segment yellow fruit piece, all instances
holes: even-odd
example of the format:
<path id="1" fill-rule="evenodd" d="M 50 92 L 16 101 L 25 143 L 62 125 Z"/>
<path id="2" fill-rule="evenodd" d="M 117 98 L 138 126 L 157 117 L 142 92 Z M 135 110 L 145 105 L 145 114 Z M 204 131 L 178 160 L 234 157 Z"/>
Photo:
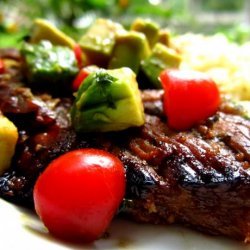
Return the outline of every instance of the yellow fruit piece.
<path id="1" fill-rule="evenodd" d="M 18 137 L 18 131 L 15 125 L 9 120 L 5 117 L 0 114 L 0 174 L 2 174 L 9 167 L 10 167 L 12 156 L 13 158 Z"/>
<path id="2" fill-rule="evenodd" d="M 52 44 L 57 45 L 65 46 L 69 47 L 73 49 L 76 43 L 73 39 L 65 34 L 56 27 L 51 23 L 48 21 L 44 19 L 35 19 L 34 24 L 34 28 L 33 32 L 31 36 L 31 43 L 37 43 L 41 41 L 42 40 L 49 40 Z"/>

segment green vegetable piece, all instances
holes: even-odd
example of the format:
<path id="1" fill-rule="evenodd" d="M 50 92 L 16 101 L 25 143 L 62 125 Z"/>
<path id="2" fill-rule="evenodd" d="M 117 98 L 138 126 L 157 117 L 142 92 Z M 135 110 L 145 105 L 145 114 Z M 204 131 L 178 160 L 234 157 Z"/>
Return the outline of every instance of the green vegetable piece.
<path id="1" fill-rule="evenodd" d="M 146 19 L 138 18 L 132 23 L 131 28 L 131 30 L 137 31 L 143 33 L 146 37 L 149 43 L 151 49 L 152 48 L 158 40 L 159 36 L 159 31 L 160 29 L 158 24 L 149 19 Z"/>
<path id="2" fill-rule="evenodd" d="M 80 39 L 79 43 L 83 51 L 87 56 L 89 64 L 95 64 L 99 66 L 105 66 L 107 63 L 110 57 L 114 47 L 117 34 L 125 31 L 123 27 L 118 23 L 112 22 L 111 20 L 103 19 L 97 19 L 93 25 L 89 29 Z"/>
<path id="3" fill-rule="evenodd" d="M 160 82 L 158 78 L 161 71 L 167 68 L 178 68 L 181 61 L 181 58 L 179 54 L 174 50 L 160 43 L 157 43 L 153 49 L 151 55 L 143 61 L 141 66 L 144 73 L 152 83 L 155 88 L 161 88 L 161 86 Z"/>
<path id="4" fill-rule="evenodd" d="M 42 41 L 38 44 L 31 44 L 25 43 L 21 51 L 22 54 L 25 60 L 26 68 L 25 72 L 29 82 L 31 85 L 39 89 L 47 90 L 51 90 L 55 94 L 63 92 L 67 93 L 66 92 L 70 89 L 72 81 L 79 70 L 77 66 L 77 62 L 73 51 L 67 47 L 54 46 L 48 41 Z"/>
<path id="5" fill-rule="evenodd" d="M 159 35 L 158 42 L 163 44 L 164 45 L 169 47 L 170 43 L 170 31 L 166 29 L 162 29 L 159 31 Z"/>
<path id="6" fill-rule="evenodd" d="M 142 60 L 149 56 L 150 54 L 150 49 L 146 38 L 144 34 L 138 32 L 132 31 L 118 35 L 113 53 L 113 54 L 108 66 L 109 69 L 113 69 L 123 67 L 128 67 L 132 69 L 135 73 L 137 73 L 139 69 L 141 60 Z"/>
<path id="7" fill-rule="evenodd" d="M 0 174 L 3 174 L 4 171 L 10 167 L 12 156 L 13 158 L 18 137 L 18 131 L 14 124 L 0 113 Z"/>
<path id="8" fill-rule="evenodd" d="M 136 76 L 132 70 L 125 68 L 110 70 L 100 70 L 89 75 L 79 89 L 72 109 L 71 116 L 73 125 L 77 132 L 85 132 L 98 131 L 102 132 L 111 131 L 118 131 L 134 126 L 140 126 L 144 124 L 144 114 L 142 101 L 136 80 Z"/>
<path id="9" fill-rule="evenodd" d="M 69 47 L 73 49 L 76 43 L 73 39 L 65 34 L 47 20 L 38 18 L 39 19 L 35 19 L 33 27 L 33 33 L 32 31 L 30 42 L 33 43 L 38 43 L 43 40 L 47 40 L 51 42 L 52 44 L 57 45 L 65 46 Z"/>

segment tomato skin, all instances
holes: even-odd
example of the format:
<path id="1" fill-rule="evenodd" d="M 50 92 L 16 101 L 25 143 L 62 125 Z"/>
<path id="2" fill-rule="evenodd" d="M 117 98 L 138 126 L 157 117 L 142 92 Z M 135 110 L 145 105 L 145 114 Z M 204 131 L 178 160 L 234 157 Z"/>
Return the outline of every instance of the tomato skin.
<path id="1" fill-rule="evenodd" d="M 169 69 L 164 71 L 160 75 L 160 79 L 163 86 L 165 92 L 163 100 L 164 110 L 168 119 L 168 123 L 171 128 L 178 130 L 184 130 L 188 129 L 197 124 L 201 121 L 207 118 L 212 115 L 217 111 L 220 104 L 220 96 L 218 88 L 214 81 L 207 76 L 206 74 L 199 72 L 188 70 L 183 70 Z"/>
<path id="2" fill-rule="evenodd" d="M 82 68 L 83 64 L 83 60 L 82 56 L 83 58 L 83 53 L 81 48 L 79 44 L 75 44 L 74 48 L 73 49 L 75 55 L 75 59 L 76 58 L 79 69 Z"/>
<path id="3" fill-rule="evenodd" d="M 73 91 L 77 91 L 82 83 L 84 82 L 85 78 L 87 78 L 89 74 L 90 74 L 98 70 L 99 68 L 97 66 L 93 65 L 88 65 L 90 66 L 83 67 L 78 74 L 74 80 L 72 86 Z"/>
<path id="4" fill-rule="evenodd" d="M 108 226 L 119 206 L 124 196 L 125 188 L 125 173 L 123 165 L 119 159 L 107 152 L 95 149 L 79 149 L 65 154 L 53 161 L 40 176 L 37 181 L 34 190 L 34 194 L 35 210 L 50 232 L 54 235 L 64 240 L 87 242 L 92 242 L 102 235 Z"/>
<path id="5" fill-rule="evenodd" d="M 75 91 L 77 91 L 82 83 L 83 83 L 84 79 L 91 73 L 87 68 L 82 68 L 76 77 L 73 82 L 72 89 Z"/>
<path id="6" fill-rule="evenodd" d="M 0 59 L 0 74 L 3 74 L 5 71 L 4 63 L 2 59 Z"/>

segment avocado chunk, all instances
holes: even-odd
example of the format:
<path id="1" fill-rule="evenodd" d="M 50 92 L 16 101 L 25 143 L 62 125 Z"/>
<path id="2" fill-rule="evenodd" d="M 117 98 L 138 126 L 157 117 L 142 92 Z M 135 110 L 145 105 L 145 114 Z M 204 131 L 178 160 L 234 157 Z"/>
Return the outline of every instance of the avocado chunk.
<path id="1" fill-rule="evenodd" d="M 47 90 L 55 94 L 59 94 L 63 92 L 67 93 L 70 90 L 72 81 L 79 70 L 77 66 L 77 62 L 73 51 L 67 47 L 58 46 L 54 46 L 48 41 L 42 41 L 38 44 L 33 44 L 25 43 L 21 51 L 25 61 L 25 72 L 29 82 L 33 87 L 42 90 Z"/>
<path id="2" fill-rule="evenodd" d="M 131 31 L 132 30 L 143 33 L 146 37 L 149 43 L 151 49 L 152 48 L 158 40 L 159 36 L 159 31 L 160 29 L 158 24 L 149 19 L 146 19 L 138 18 L 132 23 L 131 27 Z"/>
<path id="3" fill-rule="evenodd" d="M 164 45 L 169 47 L 170 43 L 170 31 L 167 29 L 162 29 L 159 31 L 159 35 L 158 42 L 163 44 Z"/>
<path id="4" fill-rule="evenodd" d="M 109 70 L 105 70 L 103 69 L 93 73 L 88 76 L 78 90 L 76 98 L 71 113 L 72 122 L 74 127 L 77 132 L 85 132 L 98 131 L 102 132 L 123 130 L 129 127 L 144 125 L 144 111 L 140 93 L 138 88 L 138 84 L 136 80 L 136 76 L 132 70 L 124 67 L 119 69 Z"/>
<path id="5" fill-rule="evenodd" d="M 129 31 L 124 33 L 117 36 L 116 42 L 112 56 L 108 66 L 109 69 L 113 69 L 123 67 L 128 67 L 132 69 L 135 73 L 137 73 L 139 69 L 141 60 L 142 60 L 149 56 L 150 54 L 150 49 L 146 38 L 144 34 L 137 32 L 133 31 Z"/>
<path id="6" fill-rule="evenodd" d="M 160 82 L 158 78 L 161 71 L 167 68 L 178 68 L 180 64 L 181 60 L 181 58 L 179 54 L 174 50 L 160 43 L 157 43 L 154 47 L 150 56 L 143 61 L 141 66 L 142 70 L 151 82 L 155 88 L 161 88 L 161 86 Z"/>
<path id="7" fill-rule="evenodd" d="M 4 171 L 10 167 L 12 156 L 13 158 L 18 137 L 18 132 L 16 126 L 9 120 L 0 113 L 0 176 Z"/>
<path id="8" fill-rule="evenodd" d="M 39 19 L 35 19 L 33 27 L 33 31 L 30 40 L 31 43 L 38 43 L 43 40 L 47 40 L 51 42 L 52 44 L 57 45 L 66 46 L 71 48 L 75 48 L 74 47 L 76 43 L 73 39 L 65 34 L 47 20 L 38 18 Z"/>
<path id="9" fill-rule="evenodd" d="M 117 34 L 125 31 L 122 25 L 107 19 L 103 19 L 99 18 L 94 23 L 88 30 L 80 39 L 79 43 L 82 49 L 85 53 L 90 64 L 95 64 L 99 66 L 106 66 L 107 63 L 112 53 L 115 43 Z"/>

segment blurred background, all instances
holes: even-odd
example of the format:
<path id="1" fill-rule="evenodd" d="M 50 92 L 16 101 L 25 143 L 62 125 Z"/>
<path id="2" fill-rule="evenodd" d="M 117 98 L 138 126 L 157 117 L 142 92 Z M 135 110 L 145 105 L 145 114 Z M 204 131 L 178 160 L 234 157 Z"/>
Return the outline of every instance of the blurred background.
<path id="1" fill-rule="evenodd" d="M 32 20 L 37 17 L 42 17 L 50 20 L 68 34 L 75 38 L 79 37 L 90 24 L 94 21 L 96 17 L 107 17 L 120 22 L 124 25 L 128 27 L 133 19 L 138 16 L 151 18 L 159 23 L 163 27 L 169 27 L 175 35 L 190 32 L 207 34 L 224 33 L 230 40 L 242 43 L 250 39 L 250 0 L 62 0 L 58 1 L 52 0 L 0 0 L 0 47 L 11 46 L 16 46 L 23 36 L 27 35 L 32 24 Z"/>

